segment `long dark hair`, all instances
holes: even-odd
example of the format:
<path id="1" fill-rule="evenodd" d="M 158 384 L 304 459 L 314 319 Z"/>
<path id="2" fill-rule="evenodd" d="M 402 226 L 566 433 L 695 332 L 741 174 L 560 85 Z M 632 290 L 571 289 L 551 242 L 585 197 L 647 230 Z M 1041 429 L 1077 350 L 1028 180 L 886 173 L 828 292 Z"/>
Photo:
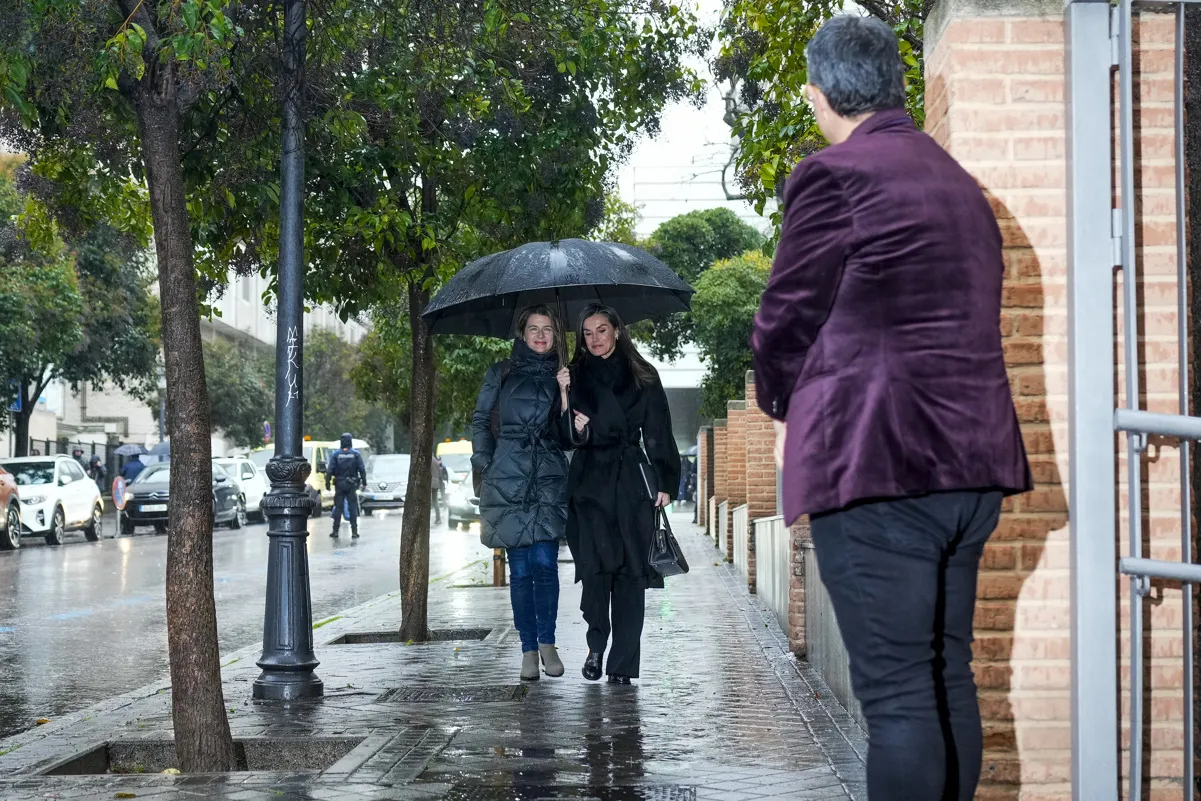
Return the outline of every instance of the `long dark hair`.
<path id="1" fill-rule="evenodd" d="M 599 304 L 594 304 L 585 308 L 579 318 L 572 367 L 577 370 L 583 365 L 585 357 L 589 352 L 585 343 L 584 326 L 588 319 L 595 316 L 604 316 L 613 328 L 615 337 L 615 354 L 625 359 L 629 365 L 636 383 L 640 387 L 646 387 L 654 384 L 658 379 L 658 374 L 654 368 L 637 350 L 619 314 L 612 308 Z"/>
<path id="2" fill-rule="evenodd" d="M 525 330 L 530 318 L 535 315 L 541 315 L 550 319 L 554 330 L 553 348 L 558 358 L 558 364 L 560 368 L 567 365 L 567 352 L 566 339 L 561 322 L 553 312 L 545 305 L 536 305 L 525 308 L 518 319 L 515 334 L 516 338 L 524 341 L 525 335 Z"/>

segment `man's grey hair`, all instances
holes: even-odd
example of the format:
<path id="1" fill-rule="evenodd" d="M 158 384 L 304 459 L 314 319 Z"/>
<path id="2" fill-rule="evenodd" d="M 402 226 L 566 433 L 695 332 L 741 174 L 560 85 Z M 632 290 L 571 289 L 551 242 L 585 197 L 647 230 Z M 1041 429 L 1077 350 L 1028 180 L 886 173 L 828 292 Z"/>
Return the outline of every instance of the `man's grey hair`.
<path id="1" fill-rule="evenodd" d="M 809 84 L 821 90 L 835 113 L 844 118 L 850 118 L 885 109 L 903 108 L 906 103 L 903 66 L 896 35 L 889 26 L 877 18 L 845 14 L 834 17 L 821 26 L 806 47 Z"/>

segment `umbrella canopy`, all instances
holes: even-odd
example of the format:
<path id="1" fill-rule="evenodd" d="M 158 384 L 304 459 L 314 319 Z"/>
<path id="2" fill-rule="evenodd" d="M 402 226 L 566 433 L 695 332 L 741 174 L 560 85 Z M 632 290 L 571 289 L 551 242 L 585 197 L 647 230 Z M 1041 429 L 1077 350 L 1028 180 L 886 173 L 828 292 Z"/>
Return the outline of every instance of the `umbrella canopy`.
<path id="1" fill-rule="evenodd" d="M 689 310 L 693 289 L 662 262 L 641 249 L 621 244 L 570 239 L 560 241 L 531 243 L 474 261 L 457 274 L 432 301 L 423 314 L 433 333 L 476 335 L 504 338 L 514 337 L 517 319 L 522 310 L 532 305 L 545 304 L 564 316 L 563 325 L 571 326 L 586 306 L 598 303 L 614 308 L 627 324 Z"/>
<path id="2" fill-rule="evenodd" d="M 152 455 L 169 457 L 170 453 L 170 441 L 164 441 L 155 445 L 149 452 Z"/>
<path id="3" fill-rule="evenodd" d="M 147 454 L 148 450 L 140 444 L 134 443 L 122 445 L 115 450 L 116 456 L 133 456 Z"/>

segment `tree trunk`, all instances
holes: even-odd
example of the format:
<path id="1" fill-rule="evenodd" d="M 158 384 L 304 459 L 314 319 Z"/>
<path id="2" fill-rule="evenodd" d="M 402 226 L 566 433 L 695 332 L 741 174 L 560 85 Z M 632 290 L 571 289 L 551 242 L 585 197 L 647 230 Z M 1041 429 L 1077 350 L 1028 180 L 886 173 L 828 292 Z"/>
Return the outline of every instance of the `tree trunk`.
<path id="1" fill-rule="evenodd" d="M 402 612 L 400 635 L 405 640 L 421 642 L 428 638 L 429 545 L 432 481 L 431 470 L 433 455 L 435 361 L 432 337 L 421 315 L 429 301 L 429 293 L 413 278 L 408 284 L 409 312 L 412 340 L 411 410 L 411 466 L 403 515 L 400 561 L 400 581 Z"/>
<path id="2" fill-rule="evenodd" d="M 136 104 L 142 153 L 147 176 L 158 266 L 169 429 L 172 433 L 169 537 L 167 555 L 166 598 L 175 746 L 181 772 L 227 772 L 237 765 L 222 692 L 215 609 L 212 549 L 213 514 L 210 416 L 201 344 L 197 282 L 179 146 L 179 110 L 172 64 L 151 61 L 139 87 Z"/>

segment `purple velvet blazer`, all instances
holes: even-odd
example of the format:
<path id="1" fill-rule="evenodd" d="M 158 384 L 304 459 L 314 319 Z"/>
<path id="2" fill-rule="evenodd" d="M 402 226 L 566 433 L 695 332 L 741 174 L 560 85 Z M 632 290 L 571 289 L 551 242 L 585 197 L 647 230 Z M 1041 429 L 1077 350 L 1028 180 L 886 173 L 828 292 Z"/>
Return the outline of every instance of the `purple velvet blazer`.
<path id="1" fill-rule="evenodd" d="M 789 524 L 801 515 L 835 511 L 862 500 L 895 498 L 947 490 L 998 489 L 1013 494 L 1031 489 L 1030 473 L 1004 364 L 999 323 L 1004 266 L 1001 236 L 991 208 L 976 181 L 901 110 L 879 112 L 860 125 L 848 140 L 804 158 L 787 181 L 781 240 L 751 336 L 758 402 L 767 414 L 788 424 L 783 484 L 784 515 Z"/>

